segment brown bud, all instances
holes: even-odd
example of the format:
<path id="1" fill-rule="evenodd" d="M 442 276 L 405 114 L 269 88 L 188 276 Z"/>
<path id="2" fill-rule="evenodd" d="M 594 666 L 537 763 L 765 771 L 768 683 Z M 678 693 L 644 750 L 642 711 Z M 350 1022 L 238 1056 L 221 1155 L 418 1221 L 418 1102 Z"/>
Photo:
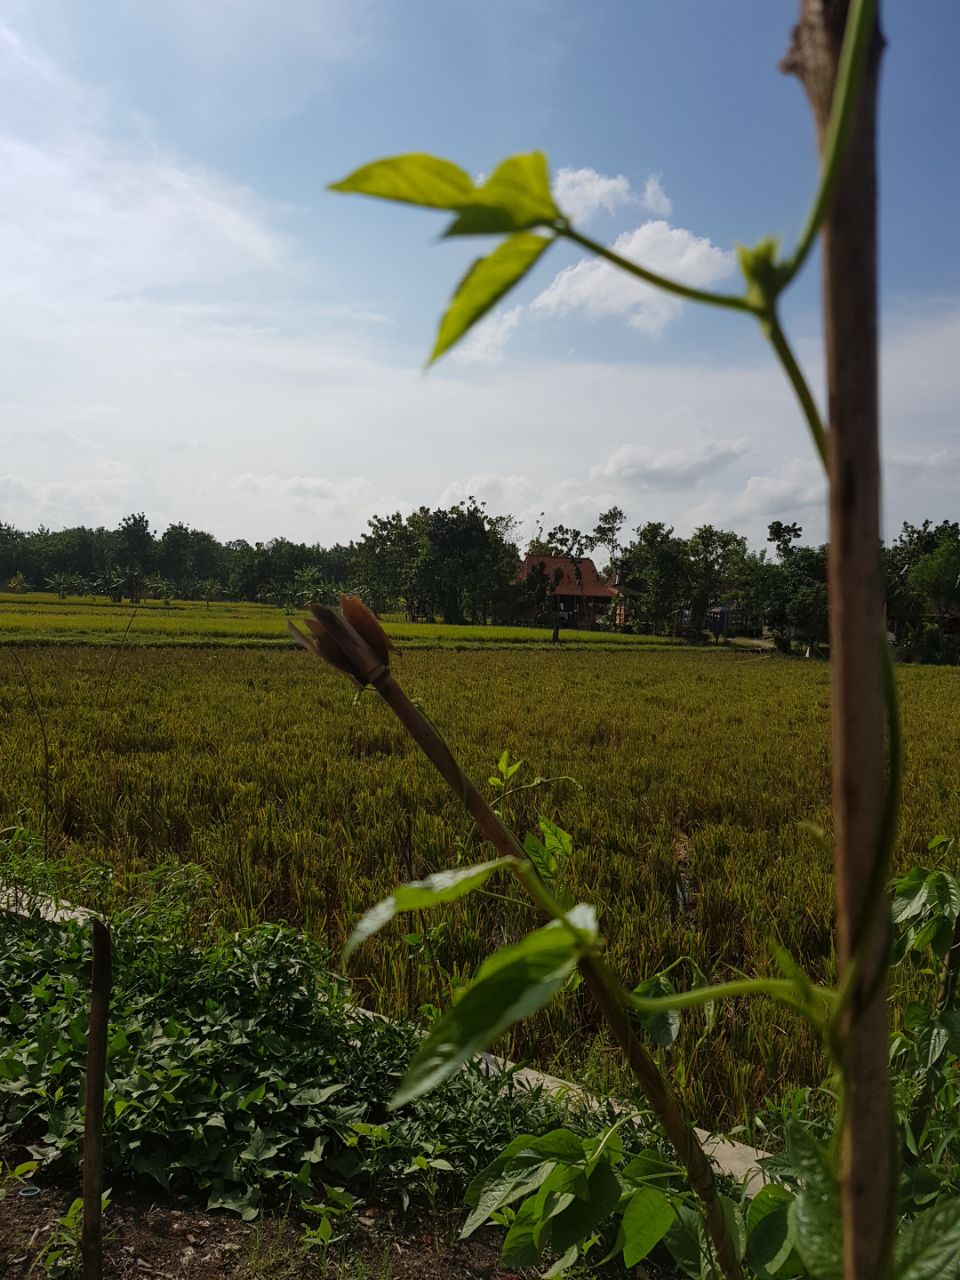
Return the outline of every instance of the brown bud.
<path id="1" fill-rule="evenodd" d="M 341 610 L 345 619 L 363 639 L 384 665 L 389 665 L 389 651 L 394 647 L 376 616 L 358 596 L 340 595 Z"/>
<path id="2" fill-rule="evenodd" d="M 359 598 L 341 596 L 342 614 L 338 615 L 334 610 L 326 606 L 312 606 L 313 617 L 304 620 L 309 634 L 305 634 L 289 622 L 288 629 L 296 642 L 354 680 L 361 688 L 389 663 L 389 650 L 393 647 L 376 617 Z M 370 668 L 367 653 L 371 653 L 381 666 Z"/>

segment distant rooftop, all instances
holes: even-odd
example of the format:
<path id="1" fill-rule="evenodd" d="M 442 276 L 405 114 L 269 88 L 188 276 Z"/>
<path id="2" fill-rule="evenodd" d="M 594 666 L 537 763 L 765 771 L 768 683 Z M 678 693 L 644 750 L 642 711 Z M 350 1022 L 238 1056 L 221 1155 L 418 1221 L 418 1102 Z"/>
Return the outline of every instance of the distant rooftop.
<path id="1" fill-rule="evenodd" d="M 586 557 L 575 560 L 571 557 L 546 556 L 537 554 L 527 554 L 516 575 L 515 582 L 523 582 L 541 566 L 548 580 L 552 583 L 558 571 L 560 575 L 552 594 L 563 596 L 581 596 L 589 598 L 615 598 L 620 594 L 617 589 L 602 581 L 592 560 Z M 576 573 L 579 567 L 579 581 Z"/>

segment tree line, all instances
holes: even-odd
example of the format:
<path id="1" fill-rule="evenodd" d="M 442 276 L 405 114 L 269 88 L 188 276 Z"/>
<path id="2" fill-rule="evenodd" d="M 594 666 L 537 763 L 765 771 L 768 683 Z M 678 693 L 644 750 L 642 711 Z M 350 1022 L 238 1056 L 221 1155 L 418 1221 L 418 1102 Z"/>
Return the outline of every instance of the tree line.
<path id="1" fill-rule="evenodd" d="M 334 601 L 343 589 L 358 593 L 378 612 L 399 612 L 413 620 L 439 619 L 449 623 L 552 623 L 555 581 L 544 571 L 515 581 L 523 556 L 570 557 L 575 567 L 590 555 L 608 583 L 618 586 L 624 605 L 612 605 L 607 623 L 658 634 L 712 632 L 717 636 L 769 632 L 782 647 L 824 645 L 827 635 L 826 548 L 803 545 L 801 525 L 776 520 L 769 525 L 766 548 L 753 552 L 742 535 L 705 524 L 685 538 L 664 522 L 647 522 L 626 533 L 624 512 L 616 506 L 601 514 L 590 532 L 560 524 L 521 544 L 517 519 L 488 513 L 483 503 L 471 498 L 448 507 L 373 517 L 359 540 L 325 546 L 276 538 L 265 542 L 225 541 L 179 522 L 156 532 L 142 512 L 128 515 L 115 527 L 20 530 L 0 521 L 0 582 L 13 591 L 46 590 L 60 595 L 101 595 L 118 602 L 164 599 L 256 601 L 293 609 L 313 602 Z M 897 539 L 884 549 L 887 627 L 906 650 L 925 661 L 955 659 L 960 649 L 960 523 L 926 520 L 920 525 L 905 523 Z"/>

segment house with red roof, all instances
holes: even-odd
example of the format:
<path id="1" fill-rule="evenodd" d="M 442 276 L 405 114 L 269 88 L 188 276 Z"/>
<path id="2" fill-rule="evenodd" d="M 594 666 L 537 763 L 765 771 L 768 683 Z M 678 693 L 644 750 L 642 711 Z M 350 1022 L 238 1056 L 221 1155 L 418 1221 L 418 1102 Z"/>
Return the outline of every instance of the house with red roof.
<path id="1" fill-rule="evenodd" d="M 609 617 L 612 602 L 620 601 L 617 620 L 622 621 L 619 615 L 622 611 L 623 597 L 618 589 L 602 580 L 592 559 L 585 557 L 550 556 L 533 553 L 526 556 L 513 581 L 535 592 L 538 584 L 544 596 L 551 599 L 553 616 L 560 625 L 592 628 L 600 619 Z"/>

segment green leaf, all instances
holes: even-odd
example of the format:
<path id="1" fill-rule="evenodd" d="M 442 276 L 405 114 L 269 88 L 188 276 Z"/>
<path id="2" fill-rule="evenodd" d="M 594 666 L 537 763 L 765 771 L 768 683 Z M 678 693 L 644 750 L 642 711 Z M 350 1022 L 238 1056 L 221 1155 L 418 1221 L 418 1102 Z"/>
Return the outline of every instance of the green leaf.
<path id="1" fill-rule="evenodd" d="M 628 1204 L 623 1216 L 624 1245 L 623 1250 L 624 1263 L 629 1269 L 643 1260 L 668 1232 L 676 1216 L 667 1197 L 654 1187 L 645 1187 L 637 1191 Z"/>
<path id="2" fill-rule="evenodd" d="M 839 1189 L 832 1172 L 827 1154 L 810 1134 L 795 1124 L 788 1129 L 788 1153 L 791 1162 L 803 1179 L 803 1188 L 788 1210 L 789 1221 L 794 1232 L 797 1251 L 814 1280 L 842 1280 L 841 1217 Z"/>
<path id="3" fill-rule="evenodd" d="M 662 1180 L 666 1177 L 672 1177 L 680 1173 L 680 1167 L 667 1161 L 657 1152 L 653 1150 L 644 1150 L 630 1160 L 623 1170 L 622 1175 L 625 1180 L 635 1186 L 643 1185 L 647 1180 L 652 1179 Z"/>
<path id="4" fill-rule="evenodd" d="M 586 1239 L 612 1214 L 619 1201 L 621 1193 L 621 1183 L 614 1172 L 607 1163 L 600 1161 L 589 1175 L 583 1195 L 578 1197 L 561 1213 L 553 1219 L 550 1229 L 550 1239 L 552 1247 L 562 1253 L 572 1246 Z"/>
<path id="5" fill-rule="evenodd" d="M 707 1255 L 701 1218 L 693 1209 L 682 1204 L 677 1207 L 677 1216 L 663 1240 L 670 1255 L 683 1274 L 688 1277 L 699 1279 L 703 1274 L 703 1262 Z"/>
<path id="6" fill-rule="evenodd" d="M 258 1216 L 261 1197 L 261 1190 L 256 1187 L 248 1187 L 243 1190 L 224 1190 L 211 1192 L 207 1202 L 207 1210 L 222 1208 L 238 1213 L 243 1221 L 252 1221 Z"/>
<path id="7" fill-rule="evenodd" d="M 575 1264 L 579 1256 L 579 1249 L 574 1245 L 569 1249 L 548 1268 L 543 1274 L 543 1280 L 549 1280 L 562 1274 Z"/>
<path id="8" fill-rule="evenodd" d="M 275 1135 L 269 1135 L 262 1129 L 256 1127 L 247 1145 L 240 1154 L 239 1159 L 253 1161 L 260 1163 L 268 1160 L 278 1153 L 281 1148 L 288 1143 L 290 1139 L 277 1141 Z"/>
<path id="9" fill-rule="evenodd" d="M 375 161 L 361 167 L 342 180 L 331 184 L 329 189 L 338 192 L 359 194 L 432 208 L 455 210 L 472 197 L 476 187 L 470 175 L 452 162 L 425 153 L 409 153 Z"/>
<path id="10" fill-rule="evenodd" d="M 743 1261 L 746 1247 L 746 1231 L 742 1213 L 737 1204 L 727 1196 L 720 1194 L 718 1199 L 726 1221 L 728 1232 L 736 1247 L 738 1261 Z"/>
<path id="11" fill-rule="evenodd" d="M 343 956 L 346 960 L 358 946 L 389 922 L 396 914 L 436 906 L 465 896 L 481 885 L 498 869 L 516 861 L 510 857 L 502 857 L 482 864 L 436 872 L 421 881 L 410 882 L 395 889 L 392 895 L 378 903 L 365 914 L 354 928 L 344 948 Z"/>
<path id="12" fill-rule="evenodd" d="M 637 1012 L 636 1016 L 644 1029 L 659 1047 L 668 1048 L 675 1041 L 680 1025 L 680 1015 L 678 1010 L 666 1008 L 653 1014 Z M 668 998 L 676 994 L 674 986 L 667 975 L 660 973 L 638 984 L 633 993 L 642 999 L 657 998 Z"/>
<path id="13" fill-rule="evenodd" d="M 526 233 L 512 235 L 487 256 L 476 260 L 461 280 L 441 320 L 437 337 L 429 363 L 433 363 L 459 340 L 516 284 L 526 275 L 553 239 Z"/>
<path id="14" fill-rule="evenodd" d="M 895 1244 L 894 1263 L 894 1280 L 952 1280 L 960 1274 L 960 1200 L 952 1199 L 929 1208 L 908 1223 L 898 1237 Z"/>
<path id="15" fill-rule="evenodd" d="M 792 1225 L 789 1218 L 789 1209 L 795 1197 L 782 1186 L 771 1184 L 763 1187 L 750 1203 L 747 1219 L 747 1239 L 746 1260 L 752 1271 L 764 1274 L 776 1272 L 788 1259 L 794 1248 L 794 1239 Z"/>
<path id="16" fill-rule="evenodd" d="M 459 214 L 445 231 L 445 236 L 511 233 L 554 222 L 562 216 L 553 198 L 546 157 L 541 151 L 512 156 L 503 161 L 483 184 L 473 189 L 468 198 L 460 204 Z"/>
<path id="17" fill-rule="evenodd" d="M 511 1267 L 529 1267 L 538 1262 L 542 1252 L 542 1246 L 537 1239 L 540 1220 L 536 1196 L 531 1196 L 520 1207 L 502 1245 L 501 1258 L 504 1264 Z"/>
<path id="18" fill-rule="evenodd" d="M 583 1141 L 567 1130 L 557 1129 L 542 1136 L 520 1135 L 484 1170 L 473 1179 L 466 1191 L 464 1202 L 473 1209 L 461 1231 L 461 1237 L 466 1238 L 493 1214 L 505 1206 L 539 1188 L 551 1175 L 558 1164 L 566 1166 L 583 1163 L 584 1155 Z"/>
<path id="19" fill-rule="evenodd" d="M 518 1020 L 536 1011 L 560 989 L 588 945 L 561 922 L 554 921 L 515 944 L 493 954 L 482 965 L 473 983 L 454 1007 L 437 1021 L 417 1052 L 390 1106 L 394 1109 L 435 1088 Z M 576 928 L 590 927 L 589 909 L 582 905 L 567 915 Z"/>

